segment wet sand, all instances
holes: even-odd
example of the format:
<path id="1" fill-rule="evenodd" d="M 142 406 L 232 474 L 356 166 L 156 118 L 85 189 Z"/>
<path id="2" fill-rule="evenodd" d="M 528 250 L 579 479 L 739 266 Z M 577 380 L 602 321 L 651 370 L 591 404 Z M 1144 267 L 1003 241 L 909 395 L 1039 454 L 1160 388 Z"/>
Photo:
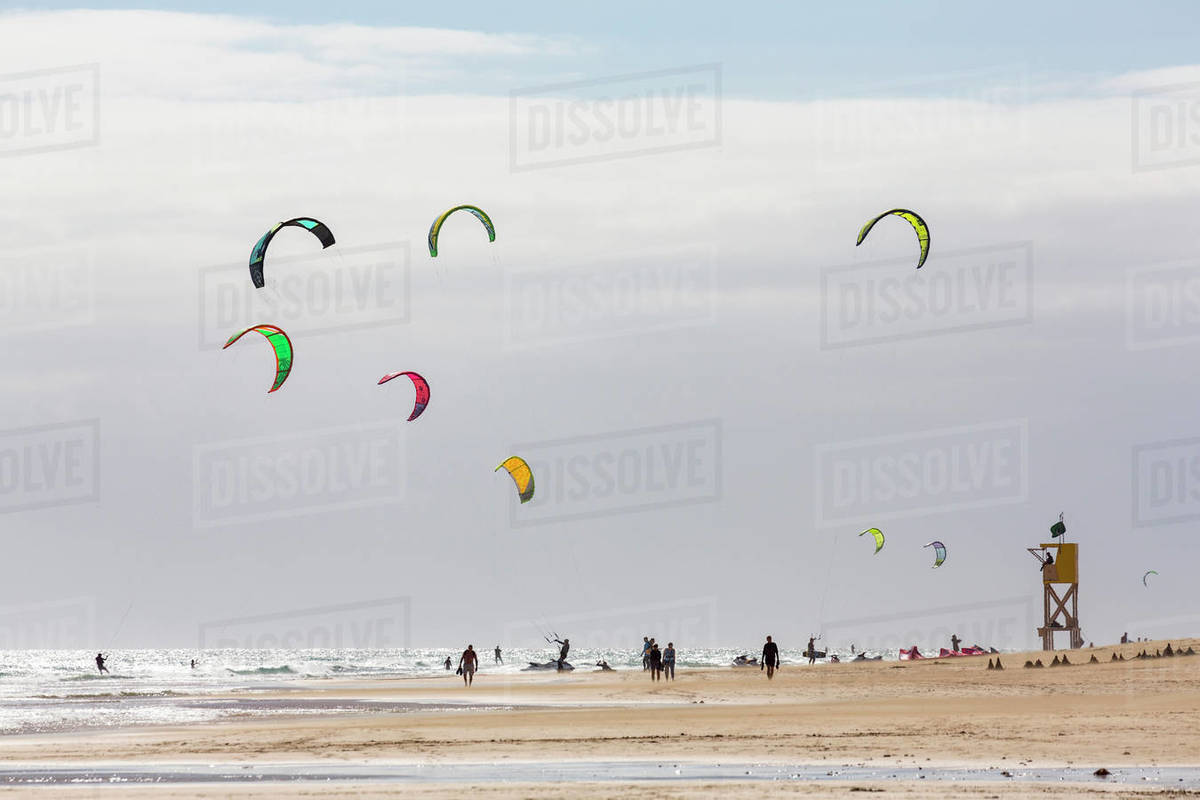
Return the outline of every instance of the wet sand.
<path id="1" fill-rule="evenodd" d="M 739 764 L 796 765 L 912 770 L 969 769 L 1021 772 L 1033 768 L 1200 767 L 1200 656 L 1109 663 L 1114 649 L 1131 658 L 1142 649 L 1162 650 L 1166 641 L 1069 652 L 1073 667 L 1021 669 L 1026 658 L 1045 658 L 1042 653 L 1004 655 L 1004 672 L 986 671 L 987 657 L 902 663 L 879 662 L 808 667 L 785 666 L 772 682 L 755 669 L 722 669 L 682 672 L 675 683 L 651 683 L 643 672 L 548 674 L 494 677 L 482 672 L 471 690 L 455 679 L 330 683 L 253 696 L 282 702 L 360 700 L 379 710 L 389 703 L 440 703 L 436 710 L 395 713 L 380 710 L 96 732 L 5 737 L 0 740 L 0 764 L 79 765 L 214 763 L 223 765 L 280 763 L 449 764 L 684 761 L 697 765 Z M 1117 792 L 1130 797 L 1133 787 L 1092 781 L 1068 787 L 1059 779 L 945 783 L 910 777 L 875 781 L 776 779 L 768 790 L 824 797 L 883 787 L 902 796 L 982 796 L 1023 797 Z M 387 796 L 387 784 L 339 782 L 323 784 L 123 786 L 138 797 Z M 714 782 L 668 776 L 663 780 L 595 783 L 569 778 L 572 796 L 639 797 L 761 794 L 766 785 L 725 778 Z M 478 786 L 489 797 L 561 796 L 563 784 L 525 781 L 513 782 L 403 783 L 405 794 L 440 797 Z M 510 708 L 447 710 L 444 704 L 463 701 Z M 109 793 L 109 786 L 52 790 L 70 796 L 76 792 Z M 1177 790 L 1148 786 L 1140 792 L 1196 792 L 1185 782 Z M 1173 641 L 1173 645 L 1200 647 L 1200 640 Z M 1085 664 L 1093 652 L 1103 663 Z"/>

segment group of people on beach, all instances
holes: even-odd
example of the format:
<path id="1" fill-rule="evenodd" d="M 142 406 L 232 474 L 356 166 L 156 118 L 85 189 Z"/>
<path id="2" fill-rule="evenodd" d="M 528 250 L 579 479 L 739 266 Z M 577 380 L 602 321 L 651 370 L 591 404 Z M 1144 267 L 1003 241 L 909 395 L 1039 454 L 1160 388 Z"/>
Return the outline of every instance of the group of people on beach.
<path id="1" fill-rule="evenodd" d="M 674 681 L 675 675 L 676 651 L 672 642 L 668 642 L 666 649 L 661 649 L 654 638 L 646 636 L 643 641 L 642 658 L 644 671 L 650 671 L 652 681 L 664 680 L 668 677 Z"/>

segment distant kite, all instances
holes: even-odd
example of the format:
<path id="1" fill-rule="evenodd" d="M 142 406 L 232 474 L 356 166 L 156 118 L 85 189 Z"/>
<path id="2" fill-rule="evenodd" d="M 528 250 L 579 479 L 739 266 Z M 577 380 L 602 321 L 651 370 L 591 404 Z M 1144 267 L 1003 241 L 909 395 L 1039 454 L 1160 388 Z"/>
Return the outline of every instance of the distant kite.
<path id="1" fill-rule="evenodd" d="M 920 258 L 915 268 L 919 269 L 925 262 L 929 251 L 930 237 L 928 227 L 923 219 L 915 212 L 905 209 L 891 209 L 870 220 L 863 226 L 858 235 L 856 246 L 861 245 L 875 224 L 886 216 L 893 215 L 899 216 L 909 222 L 916 234 L 920 245 Z"/>
<path id="2" fill-rule="evenodd" d="M 268 393 L 274 392 L 280 388 L 289 376 L 293 362 L 293 349 L 289 338 L 283 330 L 273 325 L 262 324 L 248 328 L 236 334 L 229 339 L 222 349 L 228 348 L 246 334 L 252 332 L 257 332 L 264 336 L 274 349 L 277 362 L 275 379 Z"/>
<path id="3" fill-rule="evenodd" d="M 437 217 L 432 224 L 428 233 L 428 246 L 431 257 L 436 257 L 438 253 L 438 237 L 443 224 L 449 216 L 458 211 L 464 210 L 475 216 L 485 227 L 490 242 L 494 242 L 496 237 L 494 225 L 486 213 L 478 207 L 470 205 L 459 205 L 448 210 Z"/>
<path id="4" fill-rule="evenodd" d="M 415 389 L 415 402 L 413 410 L 407 421 L 413 421 L 424 411 L 430 401 L 430 390 L 428 382 L 416 372 L 407 371 L 388 374 L 384 376 L 379 380 L 377 385 L 382 385 L 398 377 L 405 376 L 410 377 Z"/>
<path id="5" fill-rule="evenodd" d="M 260 288 L 265 287 L 264 261 L 267 248 L 276 233 L 282 228 L 292 226 L 306 229 L 319 239 L 323 249 L 331 246 L 336 243 L 332 232 L 326 225 L 315 219 L 301 217 L 277 223 L 260 238 L 253 248 L 250 256 L 249 267 L 252 280 L 255 287 Z"/>
<path id="6" fill-rule="evenodd" d="M 859 537 L 868 534 L 872 534 L 875 542 L 875 555 L 884 547 L 884 534 L 877 528 L 871 528 L 860 533 Z"/>
<path id="7" fill-rule="evenodd" d="M 941 567 L 947 556 L 946 546 L 941 542 L 935 540 L 923 546 L 924 547 L 934 547 L 935 551 L 935 563 L 933 564 L 933 568 Z"/>
<path id="8" fill-rule="evenodd" d="M 503 469 L 509 473 L 515 484 L 522 504 L 532 499 L 534 492 L 534 478 L 530 468 L 523 458 L 512 456 L 505 460 L 495 471 Z"/>
<path id="9" fill-rule="evenodd" d="M 1148 587 L 1147 579 L 1150 574 L 1158 575 L 1159 573 L 1155 570 L 1149 570 L 1144 574 L 1142 579 L 1144 586 Z"/>

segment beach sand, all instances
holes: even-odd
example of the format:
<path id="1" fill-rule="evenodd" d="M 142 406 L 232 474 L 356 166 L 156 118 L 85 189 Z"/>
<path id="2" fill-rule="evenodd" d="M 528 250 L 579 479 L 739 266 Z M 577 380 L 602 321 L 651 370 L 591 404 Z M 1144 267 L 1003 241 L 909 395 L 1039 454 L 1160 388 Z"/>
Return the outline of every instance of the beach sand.
<path id="1" fill-rule="evenodd" d="M 847 663 L 813 668 L 785 665 L 771 682 L 756 668 L 683 671 L 674 683 L 652 683 L 642 671 L 491 676 L 484 670 L 470 690 L 458 678 L 357 683 L 322 682 L 254 697 L 339 698 L 400 702 L 465 701 L 512 706 L 507 709 L 295 716 L 193 725 L 0 738 L 0 765 L 133 762 L 147 764 L 280 762 L 449 763 L 627 761 L 743 762 L 894 767 L 1012 769 L 1034 766 L 1114 767 L 1179 765 L 1200 767 L 1200 656 L 1109 663 L 1114 649 L 1129 659 L 1143 649 L 1162 650 L 1166 641 L 1069 652 L 1073 667 L 1022 669 L 1025 659 L 1048 657 L 1041 653 L 1003 655 L 1004 672 L 986 671 L 988 657 L 906 662 Z M 904 797 L 1031 797 L 1158 793 L 1149 789 L 1098 784 L 1083 786 L 995 782 L 963 784 L 893 781 L 599 783 L 471 785 L 470 791 L 486 797 L 596 797 L 746 796 L 767 791 L 806 796 L 843 796 L 878 789 Z M 463 783 L 337 785 L 303 784 L 128 786 L 121 789 L 136 797 L 384 797 L 401 791 L 410 796 L 445 796 L 469 790 Z M 52 789 L 64 796 L 101 796 L 106 788 Z M 1200 647 L 1199 640 L 1180 640 L 1173 647 Z M 1102 663 L 1086 663 L 1093 653 Z"/>

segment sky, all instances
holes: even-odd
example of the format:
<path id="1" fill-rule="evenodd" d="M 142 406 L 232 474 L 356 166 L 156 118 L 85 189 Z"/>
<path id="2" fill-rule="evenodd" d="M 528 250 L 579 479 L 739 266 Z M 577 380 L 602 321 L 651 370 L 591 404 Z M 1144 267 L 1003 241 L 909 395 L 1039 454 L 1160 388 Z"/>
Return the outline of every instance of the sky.
<path id="1" fill-rule="evenodd" d="M 1030 647 L 1041 612 L 1041 578 L 1029 554 L 1062 513 L 1079 552 L 1080 616 L 1086 640 L 1200 632 L 1200 604 L 1190 592 L 1200 457 L 1189 365 L 1199 345 L 1195 216 L 1200 70 L 1188 49 L 1200 17 L 1187 3 L 1145 4 L 1132 16 L 1112 4 L 1007 7 L 1002 18 L 973 5 L 782 6 L 736 16 L 704 4 L 610 5 L 593 17 L 561 6 L 457 4 L 453 10 L 303 3 L 137 9 L 34 4 L 0 14 L 6 45 L 0 56 L 0 218 L 8 243 L 0 258 L 7 387 L 0 395 L 0 517 L 6 541 L 0 602 L 0 647 L 177 647 L 336 641 L 367 646 L 533 645 L 547 629 L 603 646 L 659 633 L 700 646 L 756 646 L 768 632 L 787 646 L 819 633 L 834 646 L 943 646 L 954 630 L 970 643 Z M 261 291 L 245 275 L 249 248 L 273 223 L 302 215 L 323 220 L 338 239 L 328 251 L 297 228 L 271 242 Z M 250 335 L 223 351 L 227 337 L 258 322 L 282 326 L 295 344 L 294 370 L 277 393 L 270 347 Z M 914 229 L 888 216 L 856 247 L 862 224 L 892 207 L 918 210 L 931 229 L 929 261 L 917 272 Z M 425 233 L 438 213 L 465 202 L 488 210 L 496 241 L 469 215 L 451 216 L 431 259 Z M 497 464 L 516 453 L 535 467 L 535 498 L 523 507 Z M 411 423 L 412 387 L 380 375 L 417 370 L 431 383 L 430 407 Z M 888 537 L 879 554 L 859 532 L 874 526 Z M 950 555 L 936 571 L 927 544 L 936 538 Z"/>

